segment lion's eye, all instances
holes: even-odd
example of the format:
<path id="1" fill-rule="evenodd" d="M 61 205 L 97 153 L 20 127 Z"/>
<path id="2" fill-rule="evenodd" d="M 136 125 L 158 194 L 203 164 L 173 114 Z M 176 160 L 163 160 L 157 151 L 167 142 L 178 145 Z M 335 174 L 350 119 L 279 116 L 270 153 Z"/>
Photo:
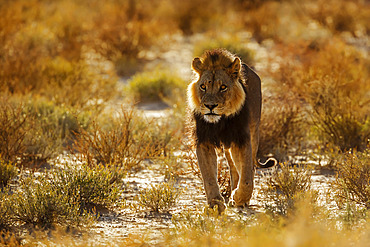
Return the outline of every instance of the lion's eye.
<path id="1" fill-rule="evenodd" d="M 225 91 L 227 90 L 227 86 L 223 84 L 223 85 L 220 86 L 220 91 L 224 92 Z"/>
<path id="2" fill-rule="evenodd" d="M 206 85 L 205 84 L 201 84 L 200 87 L 201 90 L 204 91 L 206 90 Z"/>

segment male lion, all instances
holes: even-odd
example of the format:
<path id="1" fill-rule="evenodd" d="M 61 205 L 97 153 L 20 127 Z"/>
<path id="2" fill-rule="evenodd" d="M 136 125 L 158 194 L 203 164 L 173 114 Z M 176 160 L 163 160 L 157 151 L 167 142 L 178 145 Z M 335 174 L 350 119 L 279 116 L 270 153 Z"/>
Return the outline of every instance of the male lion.
<path id="1" fill-rule="evenodd" d="M 236 56 L 224 49 L 207 50 L 200 58 L 195 58 L 192 63 L 192 69 L 199 76 L 188 85 L 188 99 L 191 121 L 190 128 L 192 137 L 195 143 L 198 162 L 203 179 L 207 200 L 210 207 L 218 206 L 219 212 L 223 212 L 226 206 L 223 198 L 220 193 L 217 181 L 217 160 L 216 149 L 224 149 L 230 170 L 232 192 L 228 205 L 241 207 L 248 205 L 251 198 L 254 185 L 254 180 L 255 165 L 262 167 L 270 167 L 276 164 L 276 160 L 271 158 L 263 164 L 259 163 L 256 157 L 259 141 L 259 129 L 262 99 L 261 92 L 261 81 L 257 74 L 245 64 Z"/>

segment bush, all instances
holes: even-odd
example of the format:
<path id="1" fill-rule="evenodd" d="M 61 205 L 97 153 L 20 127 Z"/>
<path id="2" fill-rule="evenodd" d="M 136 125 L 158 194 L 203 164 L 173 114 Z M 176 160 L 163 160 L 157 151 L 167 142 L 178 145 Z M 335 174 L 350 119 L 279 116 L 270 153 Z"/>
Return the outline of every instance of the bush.
<path id="1" fill-rule="evenodd" d="M 29 132 L 26 135 L 24 140 L 26 147 L 24 158 L 29 162 L 47 162 L 63 151 L 64 147 L 69 146 L 75 135 L 81 129 L 87 128 L 89 124 L 89 112 L 83 112 L 78 115 L 77 110 L 70 107 L 57 106 L 55 103 L 45 100 L 39 99 L 30 99 L 24 112 L 28 117 Z M 25 159 L 23 162 L 27 163 Z"/>
<path id="2" fill-rule="evenodd" d="M 82 21 L 75 21 L 83 14 L 88 14 L 82 10 L 85 4 L 71 1 L 56 1 L 50 4 L 38 1 L 31 1 L 18 0 L 1 4 L 0 13 L 3 17 L 0 21 L 0 26 L 3 31 L 0 37 L 0 56 L 4 58 L 0 62 L 1 91 L 13 94 L 20 94 L 25 95 L 31 92 L 35 95 L 41 95 L 58 104 L 65 104 L 83 108 L 100 106 L 103 101 L 109 99 L 115 91 L 114 87 L 116 82 L 115 78 L 88 64 L 84 60 L 84 51 L 89 45 L 86 28 L 81 25 Z M 90 19 L 82 17 L 84 22 Z M 60 9 L 68 9 L 68 11 L 60 11 Z"/>
<path id="3" fill-rule="evenodd" d="M 290 47 L 283 51 L 286 57 L 289 52 L 287 50 L 292 49 L 290 52 L 296 54 L 295 57 L 299 57 L 299 61 L 292 61 L 282 65 L 280 70 L 274 75 L 282 89 L 290 93 L 297 95 L 297 99 L 306 110 L 312 120 L 311 122 L 316 138 L 325 146 L 329 144 L 339 147 L 343 151 L 355 148 L 362 151 L 366 147 L 370 136 L 369 117 L 367 113 L 370 108 L 368 97 L 370 83 L 367 83 L 369 76 L 368 70 L 369 62 L 359 53 L 336 39 L 321 43 L 314 46 L 309 45 L 304 48 L 305 52 L 297 53 L 296 48 L 302 49 L 302 45 L 295 47 Z"/>
<path id="4" fill-rule="evenodd" d="M 260 138 L 257 157 L 264 157 L 272 154 L 280 161 L 287 159 L 290 154 L 295 154 L 299 151 L 302 140 L 307 134 L 303 129 L 302 109 L 294 100 L 285 95 L 284 100 L 280 97 L 273 97 L 264 98 L 260 129 Z"/>
<path id="5" fill-rule="evenodd" d="M 302 199 L 307 196 L 309 196 L 312 203 L 314 204 L 316 199 L 316 193 L 311 191 L 311 169 L 307 169 L 298 167 L 291 167 L 286 163 L 281 164 L 281 169 L 275 168 L 275 169 L 271 176 L 268 176 L 264 186 L 261 191 L 262 195 L 267 200 L 265 207 L 270 214 L 274 215 L 278 215 L 289 216 L 294 215 L 297 203 Z"/>
<path id="6" fill-rule="evenodd" d="M 172 73 L 173 72 L 157 69 L 150 72 L 145 72 L 138 74 L 134 75 L 130 81 L 127 90 L 129 95 L 133 96 L 136 101 L 141 102 L 145 102 L 160 101 L 164 99 L 175 100 L 173 96 L 177 96 L 176 91 L 185 92 L 186 83 L 180 78 Z"/>
<path id="7" fill-rule="evenodd" d="M 23 154 L 26 150 L 26 145 L 24 140 L 29 128 L 26 123 L 27 119 L 27 115 L 24 114 L 24 107 L 21 105 L 15 107 L 8 103 L 6 99 L 1 99 L 0 104 L 0 157 L 6 162 L 18 163 L 18 158 L 22 158 Z"/>
<path id="8" fill-rule="evenodd" d="M 77 193 L 72 197 L 59 191 L 49 182 L 45 176 L 42 176 L 37 178 L 32 175 L 31 176 L 21 178 L 18 189 L 11 195 L 9 195 L 5 205 L 10 212 L 9 216 L 13 224 L 17 223 L 20 224 L 29 224 L 43 228 L 52 226 L 54 224 L 77 225 L 81 223 L 83 218 L 80 217 L 79 204 L 76 203 Z"/>
<path id="9" fill-rule="evenodd" d="M 52 172 L 48 177 L 51 185 L 57 193 L 65 195 L 69 198 L 71 204 L 77 204 L 81 214 L 86 210 L 98 205 L 109 207 L 113 206 L 117 201 L 119 197 L 119 192 L 121 188 L 123 175 L 122 171 L 114 167 L 107 165 L 106 167 L 102 166 L 95 166 L 92 168 L 87 164 L 85 163 L 80 166 L 67 165 Z"/>
<path id="10" fill-rule="evenodd" d="M 122 107 L 122 111 L 119 114 L 118 118 L 114 119 L 110 118 L 109 126 L 105 128 L 94 121 L 90 131 L 82 130 L 76 135 L 76 139 L 74 143 L 74 147 L 81 155 L 83 160 L 87 161 L 87 163 L 91 165 L 97 163 L 97 164 L 110 165 L 121 167 L 128 169 L 135 167 L 141 163 L 149 150 L 146 142 L 144 141 L 148 133 L 146 128 L 140 129 L 141 124 L 138 118 L 137 114 L 133 109 L 129 110 L 124 110 Z"/>
<path id="11" fill-rule="evenodd" d="M 4 161 L 0 155 L 0 189 L 1 189 L 7 186 L 10 180 L 11 180 L 17 176 L 18 172 L 17 168 L 12 163 Z"/>
<path id="12" fill-rule="evenodd" d="M 150 188 L 147 188 L 140 192 L 139 196 L 137 198 L 139 205 L 143 207 L 148 208 L 155 212 L 164 211 L 168 211 L 171 207 L 175 205 L 180 193 L 178 189 L 174 188 L 174 184 L 168 183 L 164 183 L 156 185 L 150 185 Z"/>
<path id="13" fill-rule="evenodd" d="M 69 165 L 38 175 L 21 176 L 18 187 L 13 191 L 7 190 L 1 193 L 0 211 L 6 215 L 4 219 L 0 215 L 0 225 L 13 226 L 26 224 L 30 224 L 36 227 L 47 228 L 51 227 L 57 224 L 62 225 L 75 226 L 89 224 L 93 221 L 95 217 L 87 212 L 97 205 L 110 207 L 117 202 L 123 174 L 115 168 L 99 166 L 95 166 L 92 170 L 86 163 L 81 165 L 73 167 Z"/>
<path id="14" fill-rule="evenodd" d="M 337 164 L 338 174 L 336 179 L 333 183 L 333 189 L 338 205 L 342 208 L 347 202 L 351 203 L 355 203 L 368 209 L 370 209 L 370 153 L 367 149 L 364 153 L 359 152 L 347 153 L 338 156 L 340 157 Z"/>

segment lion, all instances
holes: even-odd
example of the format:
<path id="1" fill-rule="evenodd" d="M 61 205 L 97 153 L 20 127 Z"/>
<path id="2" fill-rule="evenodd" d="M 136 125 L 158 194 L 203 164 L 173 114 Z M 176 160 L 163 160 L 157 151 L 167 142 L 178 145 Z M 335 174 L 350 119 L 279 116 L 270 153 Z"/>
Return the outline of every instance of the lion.
<path id="1" fill-rule="evenodd" d="M 259 129 L 261 114 L 262 97 L 261 90 L 261 81 L 259 77 L 252 69 L 242 62 L 240 58 L 224 49 L 213 49 L 205 52 L 200 58 L 196 57 L 192 62 L 192 68 L 196 76 L 188 86 L 187 94 L 190 119 L 190 133 L 196 149 L 196 154 L 208 203 L 211 208 L 217 206 L 220 213 L 226 209 L 225 199 L 221 196 L 217 180 L 217 150 L 223 150 L 229 166 L 232 192 L 229 201 L 229 206 L 243 207 L 249 205 L 254 186 L 254 180 L 255 166 L 265 168 L 273 166 L 278 162 L 273 158 L 269 158 L 263 165 L 257 159 L 257 154 L 259 142 Z"/>

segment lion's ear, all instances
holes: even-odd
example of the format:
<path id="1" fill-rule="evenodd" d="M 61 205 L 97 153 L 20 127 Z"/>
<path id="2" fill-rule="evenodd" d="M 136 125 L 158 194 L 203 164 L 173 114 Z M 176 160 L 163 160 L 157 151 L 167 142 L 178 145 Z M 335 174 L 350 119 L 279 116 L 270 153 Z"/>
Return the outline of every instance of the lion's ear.
<path id="1" fill-rule="evenodd" d="M 229 70 L 229 74 L 234 78 L 238 77 L 238 76 L 240 72 L 241 66 L 241 62 L 239 58 L 237 58 L 239 57 L 235 58 L 232 64 L 230 65 Z"/>
<path id="2" fill-rule="evenodd" d="M 201 73 L 203 69 L 202 63 L 200 59 L 200 58 L 197 57 L 193 59 L 192 64 L 192 69 L 199 74 L 201 74 Z"/>

